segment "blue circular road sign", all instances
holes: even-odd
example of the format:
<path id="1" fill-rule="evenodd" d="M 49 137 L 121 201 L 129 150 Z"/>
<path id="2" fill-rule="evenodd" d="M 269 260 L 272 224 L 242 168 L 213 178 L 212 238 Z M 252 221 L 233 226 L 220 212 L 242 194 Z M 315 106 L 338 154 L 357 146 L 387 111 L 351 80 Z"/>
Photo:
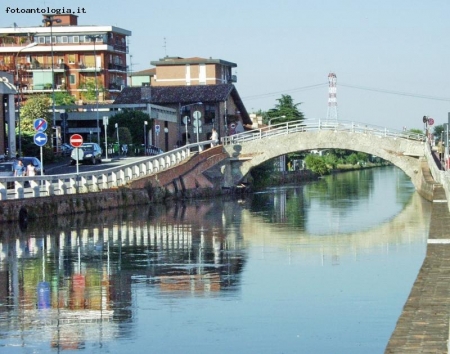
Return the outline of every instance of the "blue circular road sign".
<path id="1" fill-rule="evenodd" d="M 47 128 L 47 121 L 45 119 L 41 118 L 36 118 L 33 123 L 34 125 L 34 129 L 37 131 L 45 131 Z"/>
<path id="2" fill-rule="evenodd" d="M 34 143 L 39 146 L 42 146 L 46 144 L 47 142 L 47 136 L 46 134 L 42 132 L 39 132 L 34 135 Z"/>

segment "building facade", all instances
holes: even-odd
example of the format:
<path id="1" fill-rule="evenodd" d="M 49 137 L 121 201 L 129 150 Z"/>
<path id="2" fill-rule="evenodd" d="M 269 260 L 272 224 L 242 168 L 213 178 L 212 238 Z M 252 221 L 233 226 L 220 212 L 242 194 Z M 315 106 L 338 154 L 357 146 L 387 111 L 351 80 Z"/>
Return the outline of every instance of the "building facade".
<path id="1" fill-rule="evenodd" d="M 98 92 L 98 101 L 113 100 L 126 84 L 127 76 L 127 37 L 132 35 L 130 31 L 113 26 L 79 26 L 77 16 L 70 14 L 44 15 L 41 26 L 0 28 L 0 71 L 11 72 L 14 76 L 14 82 L 23 99 L 32 94 L 44 93 L 67 92 L 78 100 L 92 100 L 93 96 L 95 100 Z"/>
<path id="2" fill-rule="evenodd" d="M 200 85 L 210 85 L 236 83 L 238 78 L 232 73 L 232 69 L 237 67 L 237 64 L 219 59 L 208 59 L 197 57 L 190 58 L 172 57 L 166 57 L 150 63 L 156 67 L 131 74 L 129 82 L 131 86 L 159 86 Z"/>
<path id="3" fill-rule="evenodd" d="M 148 141 L 166 151 L 187 144 L 210 139 L 213 127 L 217 130 L 220 137 L 231 135 L 239 132 L 237 127 L 251 129 L 253 123 L 240 97 L 236 88 L 233 84 L 217 84 L 215 85 L 161 86 L 151 87 L 128 87 L 124 89 L 116 100 L 114 104 L 153 104 L 175 109 L 178 114 L 175 119 L 168 119 L 158 116 L 151 116 Z"/>

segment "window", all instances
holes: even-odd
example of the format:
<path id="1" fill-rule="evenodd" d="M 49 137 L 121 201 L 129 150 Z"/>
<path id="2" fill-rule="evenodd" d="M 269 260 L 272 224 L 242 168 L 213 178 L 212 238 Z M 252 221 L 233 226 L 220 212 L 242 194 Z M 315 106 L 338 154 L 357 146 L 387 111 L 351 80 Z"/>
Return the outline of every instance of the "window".
<path id="1" fill-rule="evenodd" d="M 38 43 L 41 44 L 45 44 L 45 37 L 41 36 L 43 37 L 38 37 Z"/>
<path id="2" fill-rule="evenodd" d="M 205 108 L 204 119 L 205 124 L 212 124 L 215 122 L 216 112 L 216 107 L 213 105 L 205 105 L 204 108 Z"/>
<path id="3" fill-rule="evenodd" d="M 62 36 L 61 38 L 61 42 L 64 43 L 68 43 L 68 36 Z"/>
<path id="4" fill-rule="evenodd" d="M 84 64 L 87 66 L 85 67 L 91 68 L 95 67 L 95 57 L 92 55 L 85 55 L 84 58 Z"/>
<path id="5" fill-rule="evenodd" d="M 75 64 L 76 62 L 76 55 L 74 54 L 68 54 L 68 60 L 69 64 Z"/>
<path id="6" fill-rule="evenodd" d="M 74 74 L 70 74 L 69 77 L 69 81 L 70 85 L 72 85 L 76 84 L 76 78 Z"/>
<path id="7" fill-rule="evenodd" d="M 71 43 L 79 43 L 79 36 L 69 36 L 68 38 L 68 42 Z"/>

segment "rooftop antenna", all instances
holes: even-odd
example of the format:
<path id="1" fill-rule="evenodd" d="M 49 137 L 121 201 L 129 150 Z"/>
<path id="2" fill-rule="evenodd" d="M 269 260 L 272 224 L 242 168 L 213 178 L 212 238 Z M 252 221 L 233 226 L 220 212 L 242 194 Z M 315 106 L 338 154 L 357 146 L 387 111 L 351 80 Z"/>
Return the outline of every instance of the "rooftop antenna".
<path id="1" fill-rule="evenodd" d="M 167 50 L 166 37 L 164 37 L 164 43 L 163 47 L 165 52 L 165 57 L 167 57 Z"/>

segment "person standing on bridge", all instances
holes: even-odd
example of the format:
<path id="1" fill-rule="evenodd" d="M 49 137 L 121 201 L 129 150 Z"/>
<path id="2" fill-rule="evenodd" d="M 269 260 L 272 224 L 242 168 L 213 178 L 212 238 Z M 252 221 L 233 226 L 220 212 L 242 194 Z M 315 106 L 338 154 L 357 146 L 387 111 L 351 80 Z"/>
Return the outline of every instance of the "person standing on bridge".
<path id="1" fill-rule="evenodd" d="M 212 128 L 211 138 L 210 136 L 210 138 L 212 142 L 211 145 L 213 147 L 218 145 L 218 133 L 216 129 L 214 128 Z"/>
<path id="2" fill-rule="evenodd" d="M 14 170 L 14 176 L 24 176 L 26 170 L 24 165 L 23 164 L 22 160 L 19 159 L 15 165 Z"/>
<path id="3" fill-rule="evenodd" d="M 437 150 L 437 151 L 439 155 L 439 160 L 442 164 L 443 159 L 444 149 L 445 148 L 443 143 L 441 139 L 438 143 Z"/>

